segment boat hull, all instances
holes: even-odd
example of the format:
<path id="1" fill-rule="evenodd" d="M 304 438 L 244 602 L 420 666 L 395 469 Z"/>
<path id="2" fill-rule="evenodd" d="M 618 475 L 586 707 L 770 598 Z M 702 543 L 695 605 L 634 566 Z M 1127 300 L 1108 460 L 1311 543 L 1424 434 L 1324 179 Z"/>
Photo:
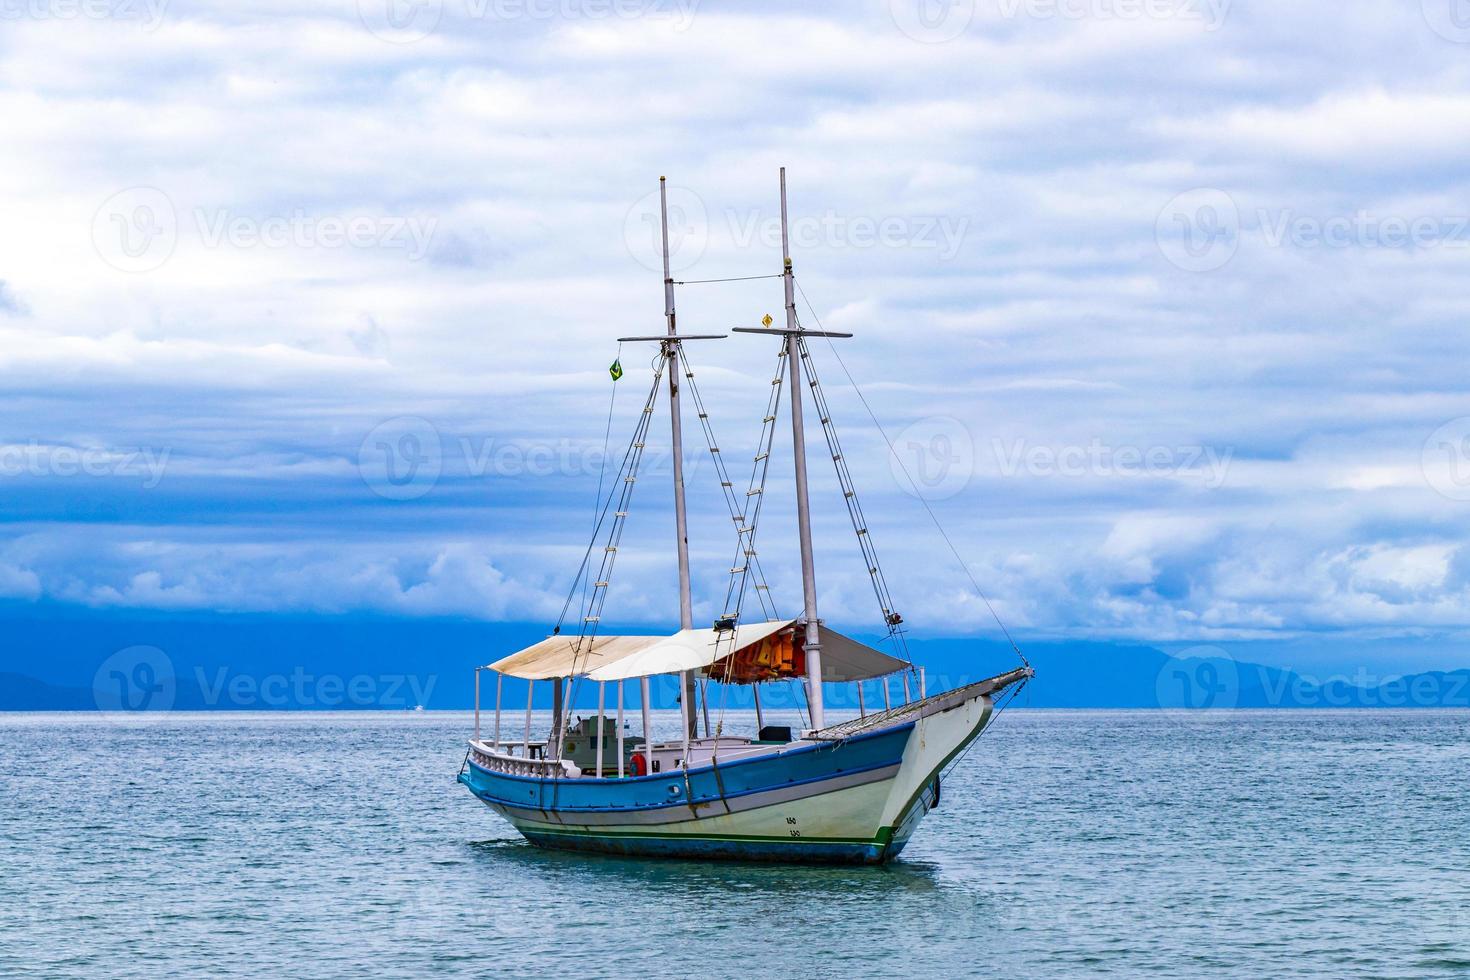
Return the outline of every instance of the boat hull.
<path id="1" fill-rule="evenodd" d="M 705 767 L 624 779 L 550 778 L 510 775 L 479 764 L 472 753 L 458 779 L 474 794 L 512 824 L 530 843 L 549 848 L 623 855 L 817 863 L 875 864 L 890 860 L 903 850 L 923 816 L 939 802 L 939 771 L 983 731 L 993 712 L 990 696 L 977 694 L 894 724 L 834 741 L 797 742 L 774 753 Z"/>

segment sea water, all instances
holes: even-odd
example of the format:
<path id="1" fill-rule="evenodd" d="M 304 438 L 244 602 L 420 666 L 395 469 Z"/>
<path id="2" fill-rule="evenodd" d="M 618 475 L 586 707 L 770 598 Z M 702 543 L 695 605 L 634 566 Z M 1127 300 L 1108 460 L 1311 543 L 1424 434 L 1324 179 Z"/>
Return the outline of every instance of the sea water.
<path id="1" fill-rule="evenodd" d="M 172 714 L 133 719 L 88 714 L 0 715 L 0 976 L 92 976 L 629 976 L 1370 977 L 1470 976 L 1470 714 L 1461 711 L 1073 712 L 1008 710 L 945 779 L 942 798 L 898 861 L 882 868 L 823 868 L 593 857 L 534 849 L 456 782 L 469 720 L 460 714 Z"/>

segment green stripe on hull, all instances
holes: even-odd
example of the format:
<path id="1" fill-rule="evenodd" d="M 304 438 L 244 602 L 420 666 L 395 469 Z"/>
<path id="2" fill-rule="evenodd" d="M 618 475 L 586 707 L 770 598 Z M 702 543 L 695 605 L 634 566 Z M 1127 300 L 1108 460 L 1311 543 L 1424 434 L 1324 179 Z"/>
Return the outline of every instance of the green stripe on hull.
<path id="1" fill-rule="evenodd" d="M 539 836 L 587 839 L 605 838 L 663 840 L 702 840 L 728 842 L 757 842 L 761 843 L 799 845 L 804 843 L 873 845 L 886 846 L 893 838 L 893 827 L 884 827 L 872 838 L 803 837 L 797 838 L 780 838 L 758 835 L 741 835 L 702 833 L 694 834 L 674 834 L 638 831 L 602 830 L 587 832 L 555 828 L 534 828 L 518 827 L 523 834 L 535 834 Z"/>
<path id="2" fill-rule="evenodd" d="M 645 856 L 832 864 L 880 864 L 897 855 L 903 845 L 891 845 L 892 829 L 886 828 L 874 840 L 855 840 L 832 838 L 791 839 L 729 835 L 661 835 L 637 832 L 585 834 L 562 831 L 544 833 L 523 829 L 522 833 L 534 845 L 551 849 L 585 851 L 624 856 Z"/>

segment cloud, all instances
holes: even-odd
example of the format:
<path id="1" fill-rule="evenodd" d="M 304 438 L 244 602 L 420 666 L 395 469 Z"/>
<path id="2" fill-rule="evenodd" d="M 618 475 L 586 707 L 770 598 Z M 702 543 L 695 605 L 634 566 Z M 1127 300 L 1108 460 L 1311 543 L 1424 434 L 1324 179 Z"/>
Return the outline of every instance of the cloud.
<path id="1" fill-rule="evenodd" d="M 662 329 L 662 279 L 648 224 L 660 173 L 675 187 L 680 279 L 768 275 L 780 269 L 774 172 L 788 165 L 801 316 L 858 337 L 812 346 L 889 580 L 909 623 L 933 633 L 989 630 L 990 616 L 893 466 L 843 368 L 893 439 L 912 431 L 947 532 L 1007 623 L 1037 635 L 1218 638 L 1465 628 L 1469 541 L 1452 469 L 1425 455 L 1431 434 L 1466 414 L 1463 260 L 1470 243 L 1462 169 L 1467 93 L 1462 47 L 1437 34 L 1417 9 L 1363 3 L 1264 10 L 1231 4 L 1220 24 L 1114 16 L 1109 5 L 984 4 L 950 41 L 930 44 L 904 33 L 886 1 L 831 14 L 766 3 L 692 7 L 693 18 L 603 16 L 572 3 L 555 16 L 482 17 L 450 2 L 438 27 L 411 44 L 376 36 L 349 5 L 230 5 L 171 2 L 159 22 L 25 16 L 0 38 L 0 111 L 6 119 L 0 281 L 1 485 L 8 495 L 0 593 L 96 606 L 555 619 L 590 535 L 615 356 L 628 368 L 611 409 L 614 461 L 637 417 L 655 351 L 615 340 Z M 675 615 L 662 406 L 609 597 L 609 618 L 667 625 Z M 770 339 L 742 337 L 689 349 L 720 445 L 742 492 L 776 363 Z M 843 626 L 877 622 L 869 582 L 813 429 L 822 612 Z M 691 426 L 690 475 L 698 618 L 722 615 L 734 541 L 701 434 Z M 1219 190 L 1236 214 L 1221 232 L 1231 254 L 1209 272 L 1169 258 L 1170 201 L 1198 187 Z M 779 282 L 681 286 L 680 323 L 717 333 L 782 312 Z M 780 430 L 759 540 L 784 612 L 798 596 L 786 429 Z M 372 454 L 378 441 L 434 464 L 404 497 Z M 1369 219 L 1342 244 L 1276 230 L 1357 221 Z M 1434 228 L 1427 241 L 1384 248 L 1383 235 L 1395 220 Z"/>

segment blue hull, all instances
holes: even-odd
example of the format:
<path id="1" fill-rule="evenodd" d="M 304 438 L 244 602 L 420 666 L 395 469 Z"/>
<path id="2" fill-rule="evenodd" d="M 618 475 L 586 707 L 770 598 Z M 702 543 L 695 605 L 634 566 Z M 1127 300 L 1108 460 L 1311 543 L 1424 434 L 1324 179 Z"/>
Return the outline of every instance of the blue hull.
<path id="1" fill-rule="evenodd" d="M 458 778 L 472 793 L 511 822 L 531 843 L 548 848 L 618 855 L 813 863 L 870 864 L 889 860 L 901 850 L 908 835 L 873 819 L 851 829 L 857 837 L 801 836 L 785 829 L 755 833 L 733 832 L 710 819 L 781 810 L 782 814 L 823 808 L 823 797 L 875 785 L 883 793 L 898 771 L 914 725 L 910 723 L 836 742 L 797 746 L 779 753 L 696 768 L 622 779 L 590 778 L 562 779 L 515 775 L 486 768 L 470 757 Z M 925 799 L 916 799 L 911 809 L 927 809 Z"/>

